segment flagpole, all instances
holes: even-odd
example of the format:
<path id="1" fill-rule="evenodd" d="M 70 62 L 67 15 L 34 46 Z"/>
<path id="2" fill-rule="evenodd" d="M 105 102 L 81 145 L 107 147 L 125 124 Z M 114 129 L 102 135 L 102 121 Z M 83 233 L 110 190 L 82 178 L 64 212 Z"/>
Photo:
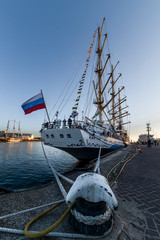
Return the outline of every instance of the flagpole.
<path id="1" fill-rule="evenodd" d="M 49 123 L 50 122 L 50 118 L 48 112 L 45 101 L 42 90 L 41 91 L 42 97 L 44 101 L 46 112 L 48 119 Z"/>

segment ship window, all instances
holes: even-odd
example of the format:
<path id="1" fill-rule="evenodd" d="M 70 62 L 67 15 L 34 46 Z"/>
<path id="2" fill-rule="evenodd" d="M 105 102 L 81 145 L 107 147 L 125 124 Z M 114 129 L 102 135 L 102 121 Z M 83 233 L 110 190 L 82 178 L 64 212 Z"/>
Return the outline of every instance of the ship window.
<path id="1" fill-rule="evenodd" d="M 60 138 L 64 138 L 64 135 L 62 134 L 60 134 Z"/>
<path id="2" fill-rule="evenodd" d="M 46 137 L 49 138 L 49 136 L 50 135 L 46 134 Z"/>
<path id="3" fill-rule="evenodd" d="M 67 138 L 71 138 L 71 134 L 67 134 Z"/>
<path id="4" fill-rule="evenodd" d="M 54 134 L 51 134 L 51 138 L 54 138 Z"/>

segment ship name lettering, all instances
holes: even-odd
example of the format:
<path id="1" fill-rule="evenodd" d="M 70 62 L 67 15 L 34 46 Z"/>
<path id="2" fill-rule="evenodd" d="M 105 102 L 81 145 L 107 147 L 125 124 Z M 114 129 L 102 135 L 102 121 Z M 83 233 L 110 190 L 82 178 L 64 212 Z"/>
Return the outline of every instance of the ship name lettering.
<path id="1" fill-rule="evenodd" d="M 83 144 L 82 140 L 79 140 L 79 143 L 75 144 L 76 143 L 72 143 L 66 146 L 71 147 L 83 146 Z"/>
<path id="2" fill-rule="evenodd" d="M 101 147 L 106 147 L 106 145 L 99 145 L 97 142 L 97 144 L 89 142 L 90 141 L 86 140 L 87 146 Z"/>

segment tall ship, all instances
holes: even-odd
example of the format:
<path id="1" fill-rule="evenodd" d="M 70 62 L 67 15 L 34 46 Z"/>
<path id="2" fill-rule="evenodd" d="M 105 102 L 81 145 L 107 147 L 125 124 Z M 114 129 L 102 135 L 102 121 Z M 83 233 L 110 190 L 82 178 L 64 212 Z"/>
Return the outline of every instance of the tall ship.
<path id="1" fill-rule="evenodd" d="M 88 51 L 88 57 L 86 58 L 85 69 L 79 82 L 78 83 L 78 89 L 76 98 L 70 114 L 67 119 L 59 119 L 58 111 L 56 111 L 55 118 L 52 122 L 48 114 L 48 121 L 42 125 L 41 134 L 44 144 L 53 147 L 60 149 L 70 154 L 79 160 L 84 161 L 88 161 L 97 158 L 100 147 L 101 149 L 101 156 L 117 149 L 123 148 L 128 140 L 128 136 L 125 128 L 130 122 L 128 119 L 129 112 L 127 110 L 126 101 L 126 97 L 123 93 L 125 86 L 117 87 L 117 84 L 122 75 L 120 72 L 116 77 L 116 69 L 119 63 L 119 61 L 113 66 L 111 62 L 111 55 L 108 53 L 104 53 L 107 38 L 107 34 L 103 34 L 103 30 L 105 21 L 104 17 L 101 28 L 100 25 L 96 30 L 92 38 L 92 42 Z M 94 70 L 96 76 L 90 81 L 86 104 L 91 113 L 87 115 L 87 111 L 82 111 L 82 116 L 80 121 L 78 109 L 82 91 L 85 80 L 93 46 L 96 38 L 97 38 L 97 43 L 95 49 L 95 54 L 97 59 L 95 63 Z M 93 111 L 92 109 L 91 105 L 93 106 Z"/>
<path id="2" fill-rule="evenodd" d="M 18 124 L 14 119 L 13 122 L 14 122 L 13 125 L 13 132 L 11 133 L 9 133 L 9 125 L 11 121 L 12 120 L 8 120 L 7 127 L 7 128 L 4 135 L 7 142 L 21 142 L 22 140 L 22 136 L 20 128 L 20 121 Z M 18 133 L 15 132 L 15 126 L 16 122 L 18 125 Z"/>

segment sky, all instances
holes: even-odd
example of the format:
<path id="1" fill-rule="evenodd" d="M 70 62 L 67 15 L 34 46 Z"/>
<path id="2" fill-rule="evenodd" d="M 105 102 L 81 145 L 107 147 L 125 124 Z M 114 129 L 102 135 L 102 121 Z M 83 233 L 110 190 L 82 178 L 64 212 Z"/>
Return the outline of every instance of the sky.
<path id="1" fill-rule="evenodd" d="M 127 105 L 129 106 L 130 118 L 131 123 L 129 129 L 130 138 L 134 141 L 138 139 L 139 134 L 146 133 L 146 123 L 150 121 L 152 132 L 156 137 L 160 137 L 160 112 L 159 108 L 160 76 L 160 68 L 159 64 L 160 54 L 160 0 L 136 0 L 132 1 L 124 0 L 36 0 L 0 0 L 0 130 L 6 130 L 8 120 L 12 120 L 9 124 L 13 125 L 13 120 L 20 121 L 21 125 L 21 129 L 23 133 L 31 133 L 38 135 L 45 118 L 45 110 L 40 110 L 27 115 L 24 115 L 21 105 L 30 98 L 39 93 L 42 88 L 48 110 L 52 119 L 57 109 L 51 111 L 63 89 L 67 89 L 66 83 L 72 78 L 77 78 L 77 82 L 84 71 L 84 60 L 88 54 L 87 52 L 90 45 L 93 34 L 99 24 L 100 26 L 104 17 L 107 18 L 103 29 L 108 33 L 107 42 L 114 65 L 119 59 L 118 71 L 122 73 L 122 81 L 125 86 L 125 93 L 127 96 Z M 66 100 L 66 110 L 61 115 L 62 118 L 70 114 L 71 110 L 69 105 L 73 104 L 74 97 Z M 79 65 L 81 73 L 74 75 Z M 83 58 L 83 65 L 80 64 Z"/>

